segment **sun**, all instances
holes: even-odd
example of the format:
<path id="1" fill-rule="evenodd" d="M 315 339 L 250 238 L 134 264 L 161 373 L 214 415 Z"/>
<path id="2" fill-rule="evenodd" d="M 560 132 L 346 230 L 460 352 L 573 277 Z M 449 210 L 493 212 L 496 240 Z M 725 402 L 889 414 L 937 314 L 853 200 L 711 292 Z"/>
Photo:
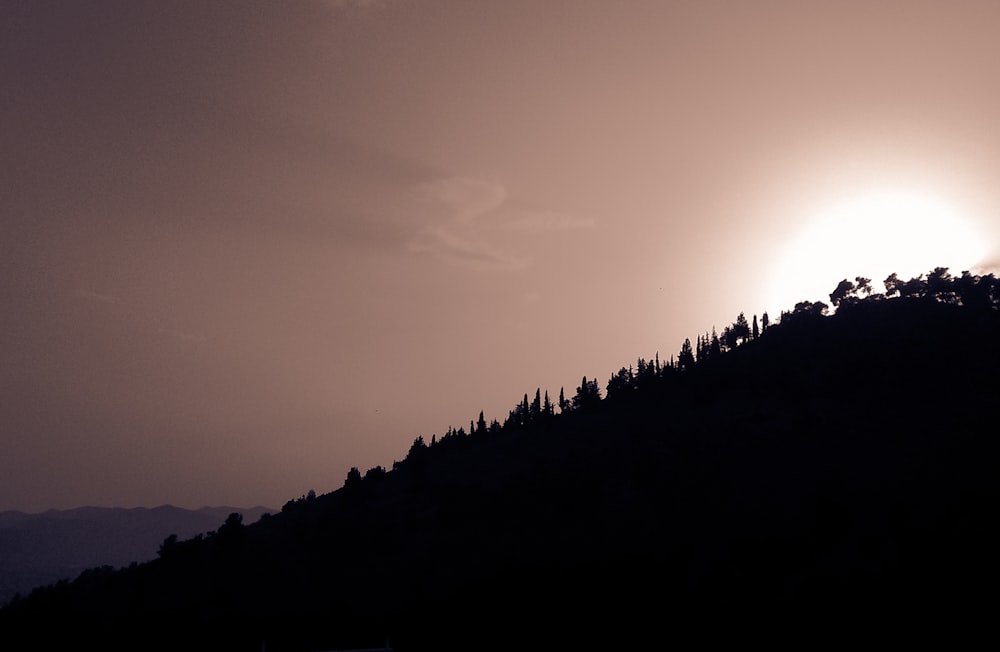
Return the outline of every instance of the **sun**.
<path id="1" fill-rule="evenodd" d="M 795 304 L 804 300 L 829 302 L 829 294 L 840 280 L 860 276 L 871 279 L 874 292 L 884 291 L 882 281 L 893 272 L 905 280 L 926 273 L 936 267 L 948 267 L 953 274 L 973 268 L 987 253 L 986 241 L 976 232 L 968 218 L 951 203 L 942 197 L 922 191 L 889 189 L 860 194 L 834 203 L 817 213 L 800 233 L 794 235 L 774 267 L 765 291 L 767 308 L 775 313 L 794 308 Z"/>

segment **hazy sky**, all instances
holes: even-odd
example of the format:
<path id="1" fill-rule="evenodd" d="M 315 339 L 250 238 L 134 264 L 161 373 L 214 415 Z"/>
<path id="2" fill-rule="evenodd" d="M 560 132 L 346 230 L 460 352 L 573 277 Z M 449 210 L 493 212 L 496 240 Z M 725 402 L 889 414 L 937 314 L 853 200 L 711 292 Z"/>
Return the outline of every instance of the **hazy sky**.
<path id="1" fill-rule="evenodd" d="M 639 357 L 669 359 L 685 339 L 768 309 L 772 318 L 801 299 L 823 299 L 844 276 L 876 275 L 867 268 L 913 261 L 915 275 L 939 264 L 967 268 L 996 259 L 1000 230 L 1000 2 L 832 2 L 349 0 L 278 2 L 0 1 L 0 509 L 40 510 L 85 505 L 280 505 L 313 489 L 321 494 L 340 487 L 350 467 L 392 466 L 414 441 L 484 416 L 502 421 L 526 391 L 573 392 L 584 374 L 601 382 Z M 787 284 L 809 280 L 811 297 Z"/>

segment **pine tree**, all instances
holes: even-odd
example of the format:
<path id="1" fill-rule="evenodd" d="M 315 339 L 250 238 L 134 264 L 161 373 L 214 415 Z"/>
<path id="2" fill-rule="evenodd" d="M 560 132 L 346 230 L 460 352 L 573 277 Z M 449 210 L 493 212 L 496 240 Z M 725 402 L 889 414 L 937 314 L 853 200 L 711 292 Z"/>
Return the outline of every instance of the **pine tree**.
<path id="1" fill-rule="evenodd" d="M 414 441 L 409 450 L 407 454 L 407 459 L 410 459 L 420 455 L 425 451 L 427 447 L 422 436 L 418 436 Z"/>
<path id="2" fill-rule="evenodd" d="M 740 344 L 744 343 L 749 339 L 751 332 L 745 315 L 742 311 L 738 316 L 733 326 L 733 331 Z"/>
<path id="3" fill-rule="evenodd" d="M 583 375 L 581 383 L 573 399 L 573 408 L 576 409 L 589 407 L 599 402 L 601 398 L 598 382 L 596 378 L 588 381 L 587 377 Z"/>
<path id="4" fill-rule="evenodd" d="M 564 413 L 570 411 L 570 403 L 565 397 L 564 391 L 564 387 L 561 387 L 558 402 L 560 413 Z"/>
<path id="5" fill-rule="evenodd" d="M 691 343 L 689 338 L 686 338 L 678 355 L 678 368 L 682 370 L 686 370 L 694 367 L 695 361 Z"/>
<path id="6" fill-rule="evenodd" d="M 530 421 L 536 421 L 540 418 L 542 409 L 541 404 L 541 399 L 540 388 L 537 388 L 535 396 L 530 406 L 529 417 Z"/>

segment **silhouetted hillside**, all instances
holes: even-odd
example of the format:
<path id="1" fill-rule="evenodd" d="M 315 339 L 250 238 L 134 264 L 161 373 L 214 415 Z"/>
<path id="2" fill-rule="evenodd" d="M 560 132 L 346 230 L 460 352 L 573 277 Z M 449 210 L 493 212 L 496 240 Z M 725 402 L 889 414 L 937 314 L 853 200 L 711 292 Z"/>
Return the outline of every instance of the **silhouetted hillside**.
<path id="1" fill-rule="evenodd" d="M 504 424 L 477 422 L 429 442 L 420 437 L 392 469 L 353 470 L 337 492 L 289 501 L 280 512 L 247 527 L 235 514 L 211 536 L 164 542 L 158 560 L 119 571 L 95 569 L 75 581 L 37 591 L 0 612 L 3 637 L 33 635 L 40 646 L 98 641 L 106 648 L 154 648 L 308 650 L 383 646 L 387 638 L 394 649 L 581 649 L 749 642 L 815 647 L 835 644 L 927 642 L 934 633 L 954 638 L 986 632 L 996 604 L 998 534 L 997 411 L 1000 386 L 1000 288 L 993 276 L 930 280 L 872 296 L 861 282 L 834 291 L 835 314 L 826 317 L 826 305 L 804 303 L 763 329 L 744 317 L 718 335 L 687 341 L 676 362 L 646 361 L 612 375 L 604 397 L 595 381 L 584 378 L 574 398 L 554 404 L 525 396 Z"/>
<path id="2" fill-rule="evenodd" d="M 185 538 L 215 530 L 236 507 L 209 507 L 193 510 L 164 505 L 153 508 L 119 508 L 85 507 L 68 510 L 50 510 L 40 513 L 27 513 L 16 511 L 0 512 L 0 606 L 7 604 L 18 593 L 25 595 L 35 588 L 66 578 L 74 578 L 87 569 L 105 565 L 119 567 L 156 558 L 159 545 L 170 533 Z M 258 507 L 246 510 L 238 509 L 249 520 L 254 521 L 269 509 Z"/>

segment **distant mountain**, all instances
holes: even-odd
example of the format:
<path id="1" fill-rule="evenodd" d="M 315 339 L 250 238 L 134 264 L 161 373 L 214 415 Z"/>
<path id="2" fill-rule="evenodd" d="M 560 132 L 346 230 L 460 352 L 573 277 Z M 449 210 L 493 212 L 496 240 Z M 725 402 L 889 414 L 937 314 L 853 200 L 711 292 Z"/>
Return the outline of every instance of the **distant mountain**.
<path id="1" fill-rule="evenodd" d="M 101 566 L 121 567 L 154 559 L 162 542 L 171 534 L 186 538 L 217 529 L 232 512 L 242 513 L 247 522 L 256 521 L 263 513 L 275 511 L 266 508 L 204 507 L 196 511 L 165 505 L 154 508 L 119 508 L 85 507 L 67 510 L 50 510 L 40 513 L 13 511 L 0 512 L 0 605 L 7 604 L 18 592 L 26 596 L 33 588 L 65 579 L 75 579 L 83 570 Z"/>
<path id="2" fill-rule="evenodd" d="M 427 441 L 419 437 L 393 469 L 351 470 L 340 490 L 296 499 L 252 525 L 230 516 L 213 534 L 165 542 L 156 560 L 124 569 L 94 568 L 72 581 L 42 588 L 0 610 L 0 646 L 31 638 L 36 648 L 267 650 L 271 652 L 375 648 L 388 642 L 394 650 L 647 649 L 743 647 L 838 648 L 853 646 L 966 648 L 993 639 L 1000 581 L 1000 283 L 993 276 L 952 278 L 937 269 L 929 278 L 886 284 L 890 293 L 873 296 L 865 283 L 840 285 L 832 296 L 837 310 L 805 301 L 760 331 L 743 315 L 718 338 L 709 334 L 684 343 L 676 363 L 642 360 L 613 374 L 604 397 L 594 380 L 585 379 L 557 414 L 549 401 L 525 395 L 503 424 L 476 424 Z"/>

